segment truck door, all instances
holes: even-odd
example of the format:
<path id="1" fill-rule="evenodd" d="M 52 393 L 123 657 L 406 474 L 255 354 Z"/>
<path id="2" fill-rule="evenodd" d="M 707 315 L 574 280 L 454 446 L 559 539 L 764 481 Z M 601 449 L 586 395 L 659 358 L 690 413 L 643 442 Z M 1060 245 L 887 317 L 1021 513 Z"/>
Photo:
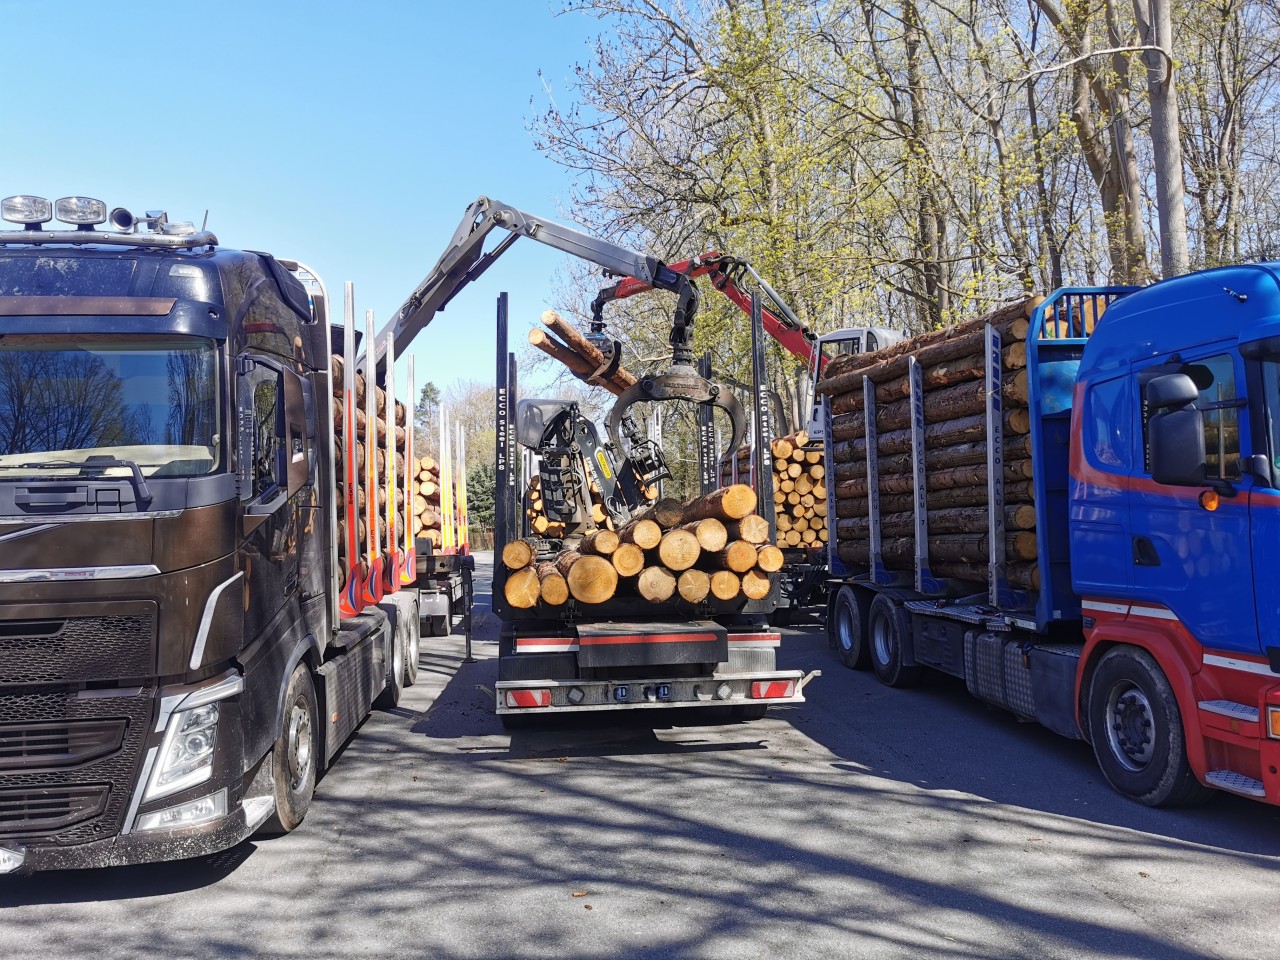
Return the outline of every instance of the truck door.
<path id="1" fill-rule="evenodd" d="M 1189 374 L 1200 390 L 1196 406 L 1202 411 L 1205 437 L 1206 461 L 1210 474 L 1235 485 L 1236 495 L 1218 497 L 1216 508 L 1207 508 L 1199 499 L 1207 487 L 1174 487 L 1156 483 L 1150 476 L 1146 403 L 1137 411 L 1144 458 L 1132 488 L 1131 516 L 1134 602 L 1170 609 L 1197 642 L 1211 649 L 1257 654 L 1259 650 L 1255 613 L 1249 491 L 1241 486 L 1241 433 L 1247 430 L 1247 417 L 1239 416 L 1244 382 L 1240 357 L 1224 351 L 1199 355 L 1184 354 L 1178 371 Z M 1168 362 L 1149 366 L 1147 373 L 1169 372 Z M 1139 390 L 1145 389 L 1142 371 L 1137 371 Z"/>
<path id="2" fill-rule="evenodd" d="M 245 617 L 245 638 L 255 640 L 288 599 L 297 592 L 299 572 L 299 509 L 291 487 L 299 486 L 293 445 L 300 433 L 298 404 L 289 402 L 296 375 L 284 368 L 279 359 L 250 351 L 239 358 L 237 379 L 238 429 L 237 455 L 244 520 L 241 552 L 249 596 Z"/>
<path id="3" fill-rule="evenodd" d="M 1270 470 L 1252 469 L 1253 486 L 1249 493 L 1252 536 L 1253 566 L 1257 608 L 1256 620 L 1261 650 L 1280 647 L 1280 578 L 1276 575 L 1280 568 L 1280 356 L 1264 357 L 1260 365 L 1265 430 L 1249 448 L 1256 458 L 1260 455 L 1266 459 Z"/>

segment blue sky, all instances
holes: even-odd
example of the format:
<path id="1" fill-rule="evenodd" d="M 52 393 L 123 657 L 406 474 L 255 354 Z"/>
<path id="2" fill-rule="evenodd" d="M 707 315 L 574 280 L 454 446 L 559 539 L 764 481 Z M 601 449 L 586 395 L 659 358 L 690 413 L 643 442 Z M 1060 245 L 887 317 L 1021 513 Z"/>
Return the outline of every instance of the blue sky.
<path id="1" fill-rule="evenodd" d="M 588 61 L 600 23 L 579 13 L 556 16 L 553 0 L 489 0 L 485 2 L 277 2 L 22 2 L 0 0 L 10 74 L 0 101 L 0 194 L 87 195 L 137 211 L 164 208 L 172 219 L 200 222 L 206 212 L 220 243 L 300 259 L 317 269 L 340 304 L 343 280 L 354 280 L 358 314 L 373 308 L 379 329 L 435 263 L 471 201 L 484 194 L 552 219 L 568 220 L 569 174 L 536 152 L 527 126 L 550 92 L 563 106 L 575 63 Z M 440 315 L 415 344 L 417 379 L 445 385 L 457 379 L 493 381 L 493 305 L 500 289 L 511 292 L 514 343 L 550 303 L 554 276 L 566 257 L 523 239 Z"/>

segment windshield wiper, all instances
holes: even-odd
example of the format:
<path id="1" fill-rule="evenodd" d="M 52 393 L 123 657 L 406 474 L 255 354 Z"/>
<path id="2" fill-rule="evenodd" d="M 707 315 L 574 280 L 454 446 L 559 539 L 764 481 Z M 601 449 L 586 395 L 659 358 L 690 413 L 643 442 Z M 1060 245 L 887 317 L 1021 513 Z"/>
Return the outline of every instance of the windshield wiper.
<path id="1" fill-rule="evenodd" d="M 135 461 L 113 457 L 109 455 L 91 455 L 83 461 L 62 460 L 42 461 L 0 466 L 0 470 L 36 470 L 64 468 L 79 469 L 79 475 L 92 479 L 99 478 L 102 472 L 113 467 L 118 467 L 130 470 L 136 498 L 141 506 L 148 507 L 154 499 L 139 466 Z"/>

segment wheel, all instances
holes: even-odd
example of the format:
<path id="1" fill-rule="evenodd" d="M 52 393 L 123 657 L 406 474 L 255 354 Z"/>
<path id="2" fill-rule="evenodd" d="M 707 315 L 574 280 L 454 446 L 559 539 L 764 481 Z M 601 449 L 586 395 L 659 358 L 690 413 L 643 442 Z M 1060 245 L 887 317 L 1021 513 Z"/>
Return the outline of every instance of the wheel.
<path id="1" fill-rule="evenodd" d="M 923 675 L 923 668 L 917 665 L 908 666 L 903 663 L 906 637 L 909 631 L 909 622 L 904 611 L 887 596 L 878 593 L 870 605 L 867 630 L 869 654 L 872 667 L 880 681 L 889 687 L 910 687 L 919 683 Z"/>
<path id="2" fill-rule="evenodd" d="M 406 665 L 405 656 L 404 629 L 400 622 L 400 617 L 398 613 L 391 618 L 392 638 L 392 649 L 390 653 L 390 675 L 383 689 L 374 700 L 374 705 L 381 709 L 391 709 L 399 704 L 405 685 Z"/>
<path id="3" fill-rule="evenodd" d="M 790 606 L 785 607 L 778 607 L 773 612 L 768 615 L 767 619 L 770 625 L 781 627 L 788 627 L 792 625 L 794 617 L 794 608 Z"/>
<path id="4" fill-rule="evenodd" d="M 1171 686 L 1153 657 L 1140 648 L 1119 645 L 1106 653 L 1096 667 L 1089 688 L 1087 711 L 1093 750 L 1105 777 L 1118 792 L 1147 806 L 1183 806 L 1202 802 L 1214 794 L 1198 782 L 1186 757 L 1185 738 L 1180 711 Z"/>
<path id="5" fill-rule="evenodd" d="M 404 686 L 409 687 L 416 683 L 419 671 L 421 630 L 421 623 L 416 603 L 412 616 L 408 618 L 406 625 L 407 637 L 404 646 Z"/>
<path id="6" fill-rule="evenodd" d="M 836 596 L 833 610 L 827 625 L 829 639 L 845 666 L 851 669 L 864 670 L 871 666 L 867 638 L 867 621 L 864 604 L 854 588 L 842 585 Z"/>
<path id="7" fill-rule="evenodd" d="M 309 669 L 305 663 L 299 663 L 292 674 L 287 688 L 282 728 L 276 740 L 271 756 L 274 803 L 274 811 L 258 832 L 267 836 L 281 835 L 290 832 L 302 822 L 312 801 L 317 775 L 318 732 L 317 727 L 318 712 L 315 691 Z"/>
<path id="8" fill-rule="evenodd" d="M 449 615 L 434 615 L 429 618 L 429 633 L 433 636 L 447 636 L 451 632 Z"/>
<path id="9" fill-rule="evenodd" d="M 752 704 L 754 705 L 738 706 L 732 708 L 732 718 L 741 721 L 752 721 L 764 718 L 767 714 L 768 708 L 768 704 Z"/>

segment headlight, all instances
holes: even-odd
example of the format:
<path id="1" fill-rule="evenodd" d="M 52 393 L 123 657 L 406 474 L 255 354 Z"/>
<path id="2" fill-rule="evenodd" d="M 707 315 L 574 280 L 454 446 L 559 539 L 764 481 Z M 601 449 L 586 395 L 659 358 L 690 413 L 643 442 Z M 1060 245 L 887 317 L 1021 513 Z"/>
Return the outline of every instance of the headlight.
<path id="1" fill-rule="evenodd" d="M 219 703 L 209 703 L 197 707 L 176 711 L 170 719 L 158 760 L 152 772 L 144 797 L 144 802 L 160 798 L 203 782 L 211 777 L 219 714 Z"/>

